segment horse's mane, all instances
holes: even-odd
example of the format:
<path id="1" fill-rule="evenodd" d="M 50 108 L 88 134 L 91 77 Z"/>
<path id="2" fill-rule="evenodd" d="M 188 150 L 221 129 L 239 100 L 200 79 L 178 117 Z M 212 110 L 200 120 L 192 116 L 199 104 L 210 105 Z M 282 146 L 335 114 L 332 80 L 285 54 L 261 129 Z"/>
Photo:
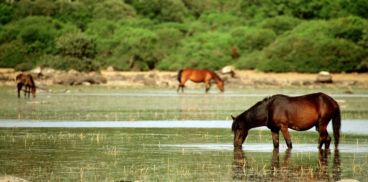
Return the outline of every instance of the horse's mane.
<path id="1" fill-rule="evenodd" d="M 257 110 L 258 108 L 259 110 L 259 106 L 263 105 L 267 106 L 269 102 L 273 97 L 274 96 L 268 96 L 270 97 L 265 97 L 263 100 L 259 101 L 254 105 L 239 115 L 237 116 L 232 125 L 232 131 L 235 131 L 239 125 L 239 123 L 245 120 L 247 116 L 248 113 L 254 113 L 253 111 Z"/>
<path id="2" fill-rule="evenodd" d="M 223 81 L 218 75 L 218 74 L 212 71 L 210 71 L 216 81 L 222 81 L 223 83 Z"/>

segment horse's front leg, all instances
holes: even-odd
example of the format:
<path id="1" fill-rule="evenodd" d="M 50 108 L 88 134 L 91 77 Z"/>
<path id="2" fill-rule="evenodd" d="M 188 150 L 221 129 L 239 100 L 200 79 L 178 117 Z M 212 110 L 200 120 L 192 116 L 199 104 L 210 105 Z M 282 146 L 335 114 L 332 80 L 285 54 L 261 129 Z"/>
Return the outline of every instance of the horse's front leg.
<path id="1" fill-rule="evenodd" d="M 18 98 L 20 98 L 20 93 L 22 88 L 22 84 L 18 83 L 17 86 Z"/>
<path id="2" fill-rule="evenodd" d="M 25 86 L 24 89 L 24 96 L 26 99 L 27 95 L 27 86 Z"/>
<path id="3" fill-rule="evenodd" d="M 272 133 L 272 137 L 274 148 L 277 149 L 279 148 L 279 131 L 271 131 Z"/>
<path id="4" fill-rule="evenodd" d="M 286 126 L 282 126 L 281 129 L 281 131 L 283 135 L 288 148 L 292 149 L 290 148 L 292 148 L 292 144 L 290 135 L 288 131 L 288 127 Z"/>
<path id="5" fill-rule="evenodd" d="M 188 79 L 186 79 L 182 78 L 182 79 L 179 83 L 177 90 L 178 93 L 180 90 L 181 89 L 182 94 L 184 91 L 185 83 L 186 83 Z"/>
<path id="6" fill-rule="evenodd" d="M 207 94 L 209 90 L 211 86 L 211 85 L 210 81 L 206 81 L 208 82 L 205 82 L 205 91 Z"/>
<path id="7" fill-rule="evenodd" d="M 179 83 L 178 87 L 177 88 L 177 92 L 181 91 L 180 90 L 181 88 L 183 93 L 183 86 Z"/>

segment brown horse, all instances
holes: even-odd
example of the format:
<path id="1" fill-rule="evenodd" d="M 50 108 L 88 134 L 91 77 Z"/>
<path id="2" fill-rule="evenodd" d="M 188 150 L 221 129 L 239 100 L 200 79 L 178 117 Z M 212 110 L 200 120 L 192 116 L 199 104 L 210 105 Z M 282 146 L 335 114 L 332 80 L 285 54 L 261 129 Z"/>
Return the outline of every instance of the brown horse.
<path id="1" fill-rule="evenodd" d="M 30 96 L 30 94 L 31 92 L 34 98 L 36 95 L 36 86 L 32 76 L 29 74 L 25 73 L 21 73 L 16 76 L 17 87 L 18 97 L 19 99 L 20 97 L 20 92 L 24 85 L 24 92 L 25 98 L 28 94 L 28 99 Z"/>
<path id="2" fill-rule="evenodd" d="M 177 90 L 178 93 L 181 88 L 182 92 L 184 91 L 184 86 L 186 82 L 186 81 L 190 80 L 196 83 L 204 82 L 205 84 L 205 89 L 206 93 L 208 92 L 211 86 L 211 80 L 215 80 L 217 85 L 217 86 L 221 92 L 224 92 L 224 81 L 214 72 L 207 69 L 196 69 L 186 68 L 188 69 L 183 69 L 178 72 L 178 78 L 179 84 Z"/>
<path id="3" fill-rule="evenodd" d="M 250 108 L 235 118 L 231 116 L 233 119 L 232 130 L 234 133 L 234 148 L 241 148 L 244 141 L 247 136 L 249 129 L 262 126 L 266 126 L 271 130 L 274 148 L 279 148 L 279 131 L 281 130 L 288 148 L 292 148 L 292 144 L 288 129 L 289 128 L 299 131 L 307 130 L 315 126 L 317 131 L 319 132 L 319 148 L 321 148 L 324 143 L 326 149 L 328 149 L 330 144 L 331 138 L 328 134 L 327 129 L 327 125 L 332 118 L 333 131 L 335 140 L 335 148 L 337 148 L 339 141 L 341 122 L 340 110 L 337 102 L 326 94 L 322 93 L 316 93 L 295 97 L 291 97 L 283 95 L 276 95 L 263 99 L 265 100 L 260 101 Z"/>

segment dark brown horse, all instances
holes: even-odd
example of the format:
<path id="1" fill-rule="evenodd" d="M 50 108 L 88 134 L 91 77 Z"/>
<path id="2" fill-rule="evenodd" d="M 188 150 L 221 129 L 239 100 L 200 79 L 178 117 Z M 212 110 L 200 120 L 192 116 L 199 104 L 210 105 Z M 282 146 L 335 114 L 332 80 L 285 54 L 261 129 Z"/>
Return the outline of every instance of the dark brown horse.
<path id="1" fill-rule="evenodd" d="M 340 110 L 337 102 L 326 94 L 322 93 L 316 93 L 295 97 L 291 97 L 283 95 L 276 95 L 263 99 L 265 100 L 260 101 L 250 108 L 235 118 L 232 116 L 233 120 L 232 129 L 234 133 L 234 148 L 241 148 L 244 141 L 247 136 L 249 129 L 262 126 L 266 126 L 271 130 L 274 148 L 279 148 L 279 131 L 281 130 L 286 142 L 288 148 L 292 148 L 292 144 L 288 129 L 289 128 L 299 131 L 307 130 L 315 126 L 317 131 L 319 132 L 319 148 L 321 148 L 324 143 L 327 150 L 330 144 L 331 138 L 328 134 L 327 129 L 327 125 L 332 118 L 333 131 L 335 140 L 335 148 L 337 148 L 339 141 L 341 122 Z"/>
<path id="2" fill-rule="evenodd" d="M 36 95 L 36 86 L 32 76 L 30 74 L 26 73 L 21 73 L 16 76 L 17 87 L 18 97 L 19 99 L 20 97 L 20 92 L 24 85 L 24 94 L 26 98 L 28 94 L 28 99 L 30 96 L 30 94 L 31 92 L 34 98 Z"/>
<path id="3" fill-rule="evenodd" d="M 214 72 L 207 69 L 196 69 L 186 68 L 188 69 L 183 69 L 178 72 L 178 78 L 179 84 L 177 89 L 178 93 L 181 88 L 182 92 L 184 91 L 184 86 L 187 81 L 190 80 L 196 83 L 204 82 L 205 84 L 205 89 L 206 93 L 208 92 L 211 86 L 211 82 L 212 80 L 216 81 L 217 86 L 222 93 L 224 90 L 224 81 Z"/>

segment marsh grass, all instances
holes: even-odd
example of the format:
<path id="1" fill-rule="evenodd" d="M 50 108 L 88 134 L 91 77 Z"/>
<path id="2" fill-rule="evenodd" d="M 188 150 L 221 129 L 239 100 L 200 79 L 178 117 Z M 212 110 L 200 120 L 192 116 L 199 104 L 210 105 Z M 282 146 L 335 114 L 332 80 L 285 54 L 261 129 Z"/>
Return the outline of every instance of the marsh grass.
<path id="1" fill-rule="evenodd" d="M 335 162 L 334 151 L 330 152 L 325 160 L 321 160 L 317 149 L 316 136 L 314 132 L 298 132 L 292 133 L 295 144 L 302 143 L 309 143 L 316 144 L 315 151 L 304 152 L 300 151 L 291 151 L 290 156 L 281 148 L 277 159 L 274 155 L 272 149 L 259 152 L 255 152 L 244 150 L 243 159 L 236 160 L 231 144 L 232 136 L 229 129 L 134 129 L 68 129 L 36 128 L 32 129 L 20 128 L 8 129 L 0 128 L 0 175 L 8 174 L 33 181 L 117 181 L 125 180 L 134 181 L 204 181 L 231 181 L 239 177 L 250 181 L 259 179 L 282 180 L 332 180 L 331 176 L 336 175 L 341 178 L 346 177 L 358 179 L 364 179 L 368 177 L 365 171 L 367 167 L 367 153 L 347 153 L 341 152 L 337 162 Z M 272 145 L 270 131 L 250 131 L 246 145 L 257 144 Z M 365 135 L 343 135 L 341 143 L 362 146 L 368 146 L 368 142 Z M 224 144 L 230 148 L 216 149 L 206 149 L 189 147 L 185 144 L 209 145 Z M 336 170 L 341 169 L 340 173 Z M 244 161 L 239 163 L 235 161 Z"/>
<path id="2" fill-rule="evenodd" d="M 347 135 L 343 133 L 341 137 L 341 144 L 347 144 L 357 149 L 352 152 L 341 152 L 339 158 L 334 158 L 334 150 L 322 161 L 317 149 L 318 132 L 291 132 L 293 144 L 315 144 L 315 151 L 292 151 L 290 158 L 281 148 L 277 160 L 272 150 L 254 151 L 245 149 L 242 159 L 237 159 L 232 147 L 233 136 L 230 129 L 191 129 L 175 128 L 165 129 L 155 128 L 76 129 L 54 128 L 0 128 L 0 175 L 11 175 L 21 177 L 30 181 L 231 181 L 235 180 L 256 181 L 266 180 L 283 181 L 333 181 L 340 178 L 352 178 L 364 181 L 368 176 L 366 172 L 368 157 L 367 152 L 359 152 L 359 148 L 368 145 L 368 138 L 364 135 Z M 66 88 L 54 87 L 52 93 L 41 93 L 34 99 L 17 99 L 14 87 L 0 87 L 0 102 L 5 104 L 0 104 L 0 118 L 5 119 L 86 121 L 124 121 L 149 120 L 230 120 L 230 114 L 237 115 L 267 95 L 278 93 L 290 94 L 317 91 L 306 88 L 292 88 L 273 90 L 267 89 L 228 90 L 223 94 L 212 93 L 205 96 L 202 92 L 195 92 L 179 95 L 173 90 L 147 89 L 132 89 L 101 87 L 68 87 L 69 92 L 61 93 Z M 368 97 L 341 97 L 337 98 L 342 107 L 343 118 L 354 119 L 368 118 Z M 259 144 L 272 147 L 271 133 L 267 131 L 251 130 L 244 145 Z M 322 91 L 341 94 L 343 90 L 322 87 Z M 187 147 L 192 145 L 201 146 L 210 146 L 210 148 Z M 258 96 L 242 96 L 253 93 L 262 94 Z M 211 148 L 216 145 L 224 145 L 224 148 Z M 359 93 L 367 94 L 367 90 L 359 90 Z M 280 135 L 280 141 L 283 146 L 284 142 Z"/>

